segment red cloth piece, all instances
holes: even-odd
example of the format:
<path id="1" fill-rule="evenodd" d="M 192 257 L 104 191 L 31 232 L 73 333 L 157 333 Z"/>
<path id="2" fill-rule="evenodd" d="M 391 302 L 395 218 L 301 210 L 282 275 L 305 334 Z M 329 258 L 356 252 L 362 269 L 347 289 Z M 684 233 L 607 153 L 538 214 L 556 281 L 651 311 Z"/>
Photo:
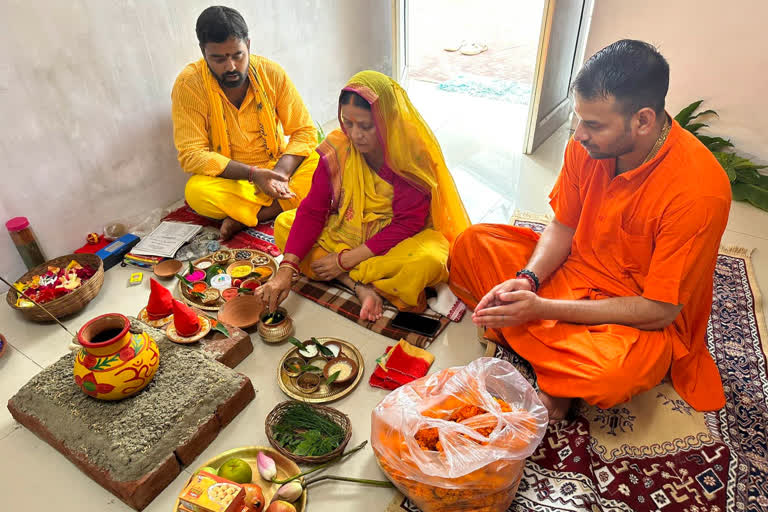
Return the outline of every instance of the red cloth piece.
<path id="1" fill-rule="evenodd" d="M 81 254 L 94 254 L 103 248 L 107 246 L 110 242 L 105 239 L 103 235 L 99 235 L 99 241 L 95 244 L 86 243 L 85 245 L 80 248 L 75 250 L 74 253 Z"/>
<path id="2" fill-rule="evenodd" d="M 168 316 L 173 312 L 174 300 L 171 292 L 153 278 L 151 278 L 150 283 L 151 290 L 148 303 L 146 307 L 148 317 L 152 320 L 157 320 Z"/>
<path id="3" fill-rule="evenodd" d="M 378 387 L 383 389 L 392 390 L 426 375 L 428 371 L 430 364 L 420 358 L 409 355 L 402 349 L 400 345 L 396 345 L 386 363 L 387 371 L 377 364 L 374 371 L 369 379 L 369 384 L 374 387 Z M 385 354 L 389 352 L 392 347 L 386 347 Z"/>
<path id="4" fill-rule="evenodd" d="M 387 369 L 391 371 L 395 370 L 409 376 L 413 377 L 414 379 L 419 378 L 427 374 L 430 364 L 424 360 L 406 353 L 400 345 L 396 345 L 386 364 Z"/>
<path id="5" fill-rule="evenodd" d="M 200 322 L 197 314 L 188 306 L 179 301 L 174 299 L 173 302 L 174 325 L 178 334 L 183 337 L 191 337 L 198 333 L 200 329 Z"/>

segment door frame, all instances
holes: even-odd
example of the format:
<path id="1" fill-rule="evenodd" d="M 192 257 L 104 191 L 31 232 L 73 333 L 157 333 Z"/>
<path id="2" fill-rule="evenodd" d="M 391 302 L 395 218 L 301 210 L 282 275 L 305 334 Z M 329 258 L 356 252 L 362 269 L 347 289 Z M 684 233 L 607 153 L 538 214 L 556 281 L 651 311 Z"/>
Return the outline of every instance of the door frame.
<path id="1" fill-rule="evenodd" d="M 408 74 L 408 43 L 407 39 L 408 29 L 407 25 L 408 21 L 408 0 L 391 0 L 392 24 L 392 69 L 391 76 L 404 87 Z"/>
<path id="2" fill-rule="evenodd" d="M 549 48 L 549 44 L 554 16 L 558 0 L 545 0 L 542 16 L 542 22 L 533 79 L 533 85 L 523 145 L 523 154 L 530 154 L 534 151 L 533 147 L 536 127 L 538 123 L 538 117 Z M 585 0 L 582 12 L 576 45 L 574 63 L 569 71 L 572 79 L 582 66 L 589 32 L 592 13 L 594 5 L 594 0 Z M 549 119 L 556 120 L 563 109 L 572 109 L 570 98 L 566 98 L 551 111 L 553 112 L 540 122 L 545 124 Z"/>

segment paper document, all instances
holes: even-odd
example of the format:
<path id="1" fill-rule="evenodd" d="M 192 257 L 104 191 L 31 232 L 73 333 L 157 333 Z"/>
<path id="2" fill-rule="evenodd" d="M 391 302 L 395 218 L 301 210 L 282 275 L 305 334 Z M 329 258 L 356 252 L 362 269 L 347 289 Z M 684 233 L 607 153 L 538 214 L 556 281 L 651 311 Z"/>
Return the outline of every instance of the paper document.
<path id="1" fill-rule="evenodd" d="M 139 255 L 160 256 L 169 258 L 173 258 L 178 249 L 187 242 L 189 241 L 201 230 L 202 226 L 175 222 L 163 221 L 159 226 L 152 231 L 149 235 L 145 237 L 132 249 L 131 253 Z"/>

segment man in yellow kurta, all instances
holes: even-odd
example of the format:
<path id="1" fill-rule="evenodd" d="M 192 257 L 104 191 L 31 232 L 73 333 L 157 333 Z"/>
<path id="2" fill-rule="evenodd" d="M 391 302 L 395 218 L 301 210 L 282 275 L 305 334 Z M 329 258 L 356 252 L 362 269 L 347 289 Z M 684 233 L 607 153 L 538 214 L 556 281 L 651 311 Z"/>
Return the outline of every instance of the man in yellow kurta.
<path id="1" fill-rule="evenodd" d="M 185 197 L 189 205 L 201 215 L 222 221 L 221 237 L 226 240 L 243 228 L 273 219 L 282 211 L 296 208 L 309 190 L 319 156 L 313 151 L 318 142 L 313 122 L 298 92 L 284 71 L 278 64 L 260 56 L 251 55 L 247 24 L 238 12 L 228 7 L 215 6 L 204 9 L 197 21 L 196 30 L 203 58 L 186 66 L 177 78 L 172 91 L 172 113 L 175 143 L 182 169 L 193 176 L 186 182 Z"/>

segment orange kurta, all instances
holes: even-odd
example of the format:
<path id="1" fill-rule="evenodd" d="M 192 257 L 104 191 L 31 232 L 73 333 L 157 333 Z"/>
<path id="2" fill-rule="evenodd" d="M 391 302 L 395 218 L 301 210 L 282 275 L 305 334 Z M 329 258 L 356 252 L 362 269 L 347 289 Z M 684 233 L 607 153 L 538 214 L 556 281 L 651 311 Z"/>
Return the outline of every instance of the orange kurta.
<path id="1" fill-rule="evenodd" d="M 645 331 L 622 325 L 583 325 L 544 319 L 520 326 L 500 329 L 495 334 L 534 366 L 541 389 L 554 396 L 578 397 L 605 409 L 657 384 L 671 367 L 672 384 L 682 397 L 697 410 L 716 410 L 724 405 L 724 396 L 719 373 L 706 347 L 706 330 L 712 302 L 713 275 L 720 239 L 726 226 L 731 197 L 728 178 L 710 151 L 674 121 L 666 142 L 654 158 L 642 166 L 615 177 L 615 160 L 593 160 L 580 144 L 571 139 L 566 150 L 563 168 L 549 198 L 558 221 L 575 229 L 570 257 L 540 288 L 541 297 L 576 300 L 628 296 L 639 296 L 684 307 L 673 323 L 663 330 Z M 472 306 L 495 285 L 511 277 L 527 263 L 539 237 L 530 230 L 498 225 L 476 225 L 456 240 L 451 252 L 450 285 L 457 295 Z"/>

